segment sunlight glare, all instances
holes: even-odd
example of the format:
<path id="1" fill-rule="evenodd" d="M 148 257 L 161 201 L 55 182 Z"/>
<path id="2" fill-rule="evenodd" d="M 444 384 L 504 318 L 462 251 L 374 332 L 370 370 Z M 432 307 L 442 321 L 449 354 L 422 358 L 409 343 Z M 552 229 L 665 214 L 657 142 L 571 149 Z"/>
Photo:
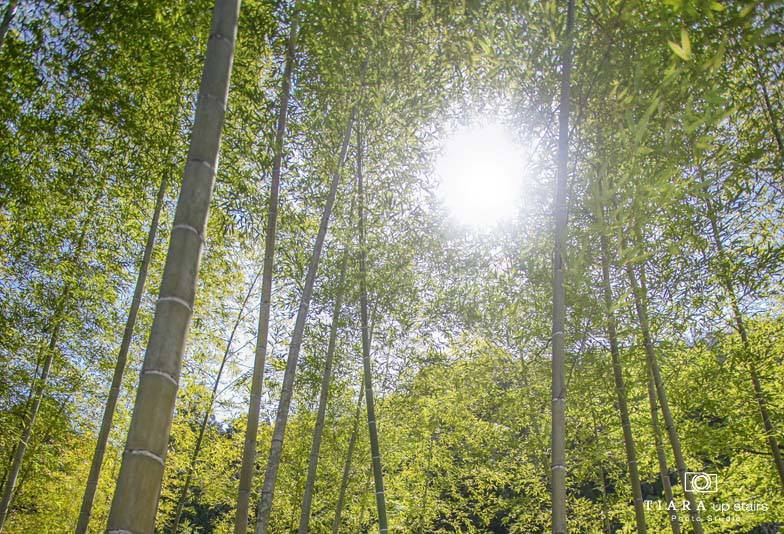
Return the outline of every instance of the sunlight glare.
<path id="1" fill-rule="evenodd" d="M 450 213 L 458 223 L 476 228 L 493 226 L 514 216 L 519 204 L 525 154 L 523 147 L 515 143 L 512 134 L 505 128 L 497 124 L 475 126 L 457 132 L 447 143 L 436 165 L 436 173 L 440 180 L 440 193 Z"/>

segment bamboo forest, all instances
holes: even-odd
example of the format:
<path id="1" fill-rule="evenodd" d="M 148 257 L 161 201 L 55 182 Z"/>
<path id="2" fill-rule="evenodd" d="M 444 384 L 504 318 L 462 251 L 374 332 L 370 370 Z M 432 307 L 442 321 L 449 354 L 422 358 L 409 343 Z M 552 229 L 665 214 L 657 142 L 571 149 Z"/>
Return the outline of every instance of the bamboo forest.
<path id="1" fill-rule="evenodd" d="M 0 534 L 348 534 L 707 533 L 774 534 L 784 527 L 784 1 L 754 0 L 0 0 Z"/>

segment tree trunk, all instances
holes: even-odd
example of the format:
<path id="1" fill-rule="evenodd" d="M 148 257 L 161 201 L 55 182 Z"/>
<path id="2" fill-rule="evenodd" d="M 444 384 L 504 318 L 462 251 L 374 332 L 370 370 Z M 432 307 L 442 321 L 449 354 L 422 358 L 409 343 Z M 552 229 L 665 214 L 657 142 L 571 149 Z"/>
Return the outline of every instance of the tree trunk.
<path id="1" fill-rule="evenodd" d="M 346 491 L 350 475 L 350 470 L 358 432 L 359 421 L 361 413 L 361 407 L 364 394 L 364 374 L 357 401 L 357 406 L 355 414 L 353 427 L 346 456 L 346 461 L 344 467 L 336 508 L 336 511 L 332 529 L 332 534 L 338 534 Z"/>
<path id="2" fill-rule="evenodd" d="M 706 206 L 714 241 L 720 261 L 720 278 L 730 300 L 735 323 L 740 336 L 748 364 L 755 398 L 757 402 L 767 441 L 783 490 L 784 490 L 784 463 L 776 436 L 776 432 L 770 417 L 764 392 L 762 388 L 754 359 L 755 357 L 749 341 L 744 319 L 737 298 L 734 286 L 726 269 L 727 260 L 720 237 L 715 214 L 711 200 L 706 198 Z"/>
<path id="3" fill-rule="evenodd" d="M 213 14 L 187 162 L 177 206 L 154 318 L 142 369 L 122 462 L 108 521 L 107 533 L 153 534 L 164 465 L 188 328 L 191 321 L 199 263 L 206 232 L 209 208 L 218 162 L 218 155 L 236 39 L 240 0 L 217 0 Z"/>
<path id="4" fill-rule="evenodd" d="M 336 298 L 332 315 L 328 345 L 325 361 L 325 365 L 322 378 L 317 416 L 308 468 L 303 501 L 299 523 L 298 534 L 306 534 L 308 531 L 313 493 L 317 469 L 322 434 L 323 430 L 334 356 L 336 344 L 337 331 L 343 299 L 349 251 L 349 245 L 347 244 L 342 257 Z M 353 210 L 353 198 L 350 210 L 348 229 L 352 228 Z"/>
<path id="5" fill-rule="evenodd" d="M 234 530 L 234 534 L 247 534 L 249 502 L 256 457 L 256 447 L 268 338 L 271 301 L 271 291 L 275 249 L 281 167 L 291 88 L 292 73 L 294 68 L 297 34 L 298 13 L 295 5 L 290 26 L 284 71 L 281 90 L 274 150 L 274 156 L 270 190 L 262 281 L 261 306 L 257 331 L 257 339 L 246 430 L 240 474 Z"/>
<path id="6" fill-rule="evenodd" d="M 566 389 L 564 378 L 565 356 L 565 305 L 564 272 L 565 237 L 567 222 L 566 191 L 569 136 L 570 92 L 570 81 L 572 61 L 572 30 L 574 22 L 575 0 L 569 0 L 567 11 L 567 23 L 563 45 L 560 106 L 559 115 L 559 134 L 557 154 L 557 169 L 554 214 L 555 221 L 553 267 L 552 403 L 552 428 L 551 432 L 552 444 L 552 534 L 567 534 L 566 504 L 565 415 Z"/>
<path id="7" fill-rule="evenodd" d="M 643 534 L 647 532 L 635 447 L 626 398 L 626 391 L 618 346 L 615 317 L 613 310 L 613 301 L 609 268 L 609 248 L 607 236 L 603 233 L 601 237 L 601 261 L 607 332 L 609 340 L 618 409 L 622 426 L 626 456 L 634 503 L 635 517 L 638 533 Z M 600 214 L 603 223 L 605 218 Z"/>
<path id="8" fill-rule="evenodd" d="M 77 523 L 76 534 L 86 534 L 102 467 L 103 460 L 111 429 L 113 418 L 125 368 L 134 328 L 144 289 L 149 265 L 155 242 L 161 212 L 165 197 L 169 177 L 165 174 L 161 181 L 157 195 L 153 214 L 131 304 L 122 339 L 101 424 Z"/>
<path id="9" fill-rule="evenodd" d="M 192 479 L 193 472 L 200 452 L 203 439 L 211 411 L 218 393 L 218 389 L 223 371 L 231 353 L 231 347 L 238 328 L 243 318 L 243 313 L 257 281 L 259 277 L 258 273 L 252 283 L 242 303 L 228 340 L 213 386 L 209 402 L 201 422 L 199 433 L 196 440 L 187 471 L 185 480 L 177 500 L 177 504 L 175 510 L 174 519 L 170 528 L 170 534 L 176 534 L 178 529 L 185 503 Z"/>
<path id="10" fill-rule="evenodd" d="M 650 331 L 647 313 L 647 300 L 645 296 L 645 290 L 640 288 L 632 264 L 626 263 L 626 269 L 633 294 L 636 311 L 642 335 L 648 363 L 650 367 L 665 423 L 666 428 L 673 452 L 679 477 L 682 483 L 685 479 L 685 474 L 687 470 L 680 441 L 669 406 L 666 393 L 657 360 Z M 684 492 L 690 505 L 690 514 L 692 526 L 696 534 L 703 534 L 703 529 L 693 492 Z"/>
<path id="11" fill-rule="evenodd" d="M 652 425 L 660 473 L 664 490 L 665 498 L 668 504 L 673 501 L 673 495 L 666 455 L 663 444 L 663 439 L 658 419 L 658 408 L 655 387 L 650 367 L 651 366 L 647 365 L 649 377 L 648 384 L 648 397 L 649 401 Z M 668 513 L 673 534 L 680 534 L 680 523 L 677 514 Z"/>
<path id="12" fill-rule="evenodd" d="M 42 372 L 40 377 L 35 385 L 28 417 L 24 424 L 22 433 L 14 454 L 11 466 L 8 473 L 0 502 L 0 533 L 2 531 L 9 509 L 15 485 L 41 404 L 46 386 L 61 328 L 71 291 L 71 285 L 69 281 L 64 287 L 49 324 L 53 327 L 48 345 L 43 351 L 44 360 Z M 72 260 L 76 265 L 82 252 L 87 232 L 87 227 L 92 221 L 93 210 L 101 195 L 97 195 L 92 202 L 82 223 Z"/>
<path id="13" fill-rule="evenodd" d="M 297 371 L 297 363 L 309 309 L 322 249 L 339 184 L 341 171 L 345 160 L 352 129 L 357 113 L 357 107 L 355 104 L 351 111 L 343 138 L 343 142 L 335 171 L 332 173 L 327 200 L 321 215 L 321 221 L 305 279 L 305 283 L 300 300 L 286 364 L 286 369 L 283 374 L 283 381 L 272 440 L 267 468 L 264 474 L 264 484 L 261 490 L 261 497 L 256 515 L 256 527 L 255 534 L 266 534 L 270 516 L 280 464 L 280 457 L 289 416 L 289 408 L 294 390 L 294 376 Z M 363 86 L 368 62 L 365 58 L 360 75 Z"/>
<path id="14" fill-rule="evenodd" d="M 365 231 L 363 179 L 362 170 L 362 146 L 360 132 L 357 128 L 358 148 L 357 154 L 358 162 L 358 186 L 359 204 L 358 208 L 359 224 L 360 294 L 364 381 L 366 396 L 366 405 L 372 460 L 379 529 L 379 534 L 386 534 L 388 530 L 381 458 L 378 440 L 372 382 L 372 373 L 370 357 L 370 344 L 368 322 L 368 310 L 366 276 L 366 254 Z"/>
<path id="15" fill-rule="evenodd" d="M 3 15 L 2 22 L 0 22 L 0 51 L 2 51 L 3 44 L 8 31 L 15 12 L 18 6 L 19 0 L 10 0 L 6 7 Z"/>

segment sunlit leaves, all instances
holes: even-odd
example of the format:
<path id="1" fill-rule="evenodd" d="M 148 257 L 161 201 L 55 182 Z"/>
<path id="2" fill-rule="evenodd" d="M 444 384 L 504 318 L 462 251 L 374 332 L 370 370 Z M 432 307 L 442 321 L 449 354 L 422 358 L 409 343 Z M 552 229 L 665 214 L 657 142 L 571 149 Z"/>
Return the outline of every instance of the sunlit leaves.
<path id="1" fill-rule="evenodd" d="M 677 56 L 685 61 L 690 60 L 692 55 L 690 39 L 689 40 L 688 32 L 685 28 L 681 28 L 681 35 L 680 44 L 676 43 L 672 41 L 668 41 L 668 44 L 671 49 Z"/>

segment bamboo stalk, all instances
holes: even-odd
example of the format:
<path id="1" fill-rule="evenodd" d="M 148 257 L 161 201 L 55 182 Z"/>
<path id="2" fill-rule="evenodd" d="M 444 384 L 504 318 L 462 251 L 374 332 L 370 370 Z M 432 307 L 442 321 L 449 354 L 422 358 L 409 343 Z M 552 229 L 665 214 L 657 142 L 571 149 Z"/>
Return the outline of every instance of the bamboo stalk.
<path id="1" fill-rule="evenodd" d="M 362 172 L 362 146 L 360 129 L 358 126 L 357 130 L 358 146 L 358 185 L 359 205 L 358 209 L 359 221 L 360 275 L 360 297 L 363 359 L 364 381 L 368 424 L 370 440 L 375 491 L 379 528 L 379 533 L 384 534 L 388 533 L 388 526 L 380 449 L 378 439 L 372 383 L 372 373 L 370 357 L 370 344 L 368 324 L 368 307 L 366 277 L 366 256 L 363 177 Z"/>
<path id="2" fill-rule="evenodd" d="M 555 221 L 553 263 L 552 367 L 552 419 L 551 423 L 552 455 L 551 475 L 552 529 L 553 534 L 567 534 L 566 496 L 565 412 L 566 396 L 566 386 L 564 377 L 565 357 L 565 305 L 564 272 L 565 238 L 567 222 L 566 196 L 568 171 L 570 96 L 570 82 L 572 62 L 572 31 L 574 23 L 575 1 L 569 0 L 567 8 L 567 23 L 563 41 L 561 88 L 559 119 L 559 134 L 556 160 L 557 164 L 554 217 Z"/>
<path id="3" fill-rule="evenodd" d="M 268 340 L 271 303 L 271 295 L 278 213 L 280 180 L 284 140 L 286 130 L 291 87 L 292 74 L 295 67 L 295 56 L 298 27 L 298 15 L 296 5 L 290 25 L 283 79 L 281 90 L 274 150 L 274 156 L 270 189 L 262 282 L 261 305 L 257 330 L 257 339 L 245 438 L 240 473 L 234 531 L 235 534 L 246 534 L 247 529 L 250 494 L 256 458 L 256 445 Z"/>
<path id="4" fill-rule="evenodd" d="M 680 481 L 685 481 L 685 474 L 687 470 L 680 440 L 668 402 L 651 335 L 647 313 L 647 300 L 645 296 L 645 288 L 641 289 L 631 264 L 627 262 L 625 266 L 631 287 L 648 363 L 651 370 L 657 394 L 661 407 L 666 429 L 673 452 Z M 685 492 L 690 506 L 690 513 L 691 521 L 695 534 L 703 534 L 703 529 L 693 492 Z"/>
<path id="5" fill-rule="evenodd" d="M 336 345 L 337 332 L 343 300 L 349 252 L 349 247 L 347 243 L 344 250 L 341 262 L 337 293 L 332 316 L 324 369 L 322 377 L 317 416 L 310 455 L 298 530 L 298 534 L 304 534 L 308 532 L 313 494 L 317 470 L 321 440 L 325 419 L 333 361 Z M 354 205 L 353 198 L 349 212 L 349 220 L 348 229 L 352 228 Z"/>
<path id="6" fill-rule="evenodd" d="M 188 466 L 185 481 L 180 491 L 176 504 L 174 519 L 170 528 L 170 534 L 176 534 L 177 532 L 186 499 L 190 486 L 194 469 L 197 462 L 210 414 L 212 413 L 212 408 L 218 395 L 218 389 L 225 366 L 231 354 L 231 347 L 238 328 L 243 318 L 245 308 L 259 277 L 258 273 L 252 283 L 242 303 L 225 348 L 219 368 L 214 381 L 209 402 L 201 422 L 200 428 Z"/>
<path id="7" fill-rule="evenodd" d="M 218 162 L 218 156 L 235 47 L 240 0 L 217 0 L 214 9 L 187 162 L 177 206 L 157 304 L 140 378 L 124 454 L 108 520 L 107 534 L 153 534 L 164 466 L 186 339 L 192 316 L 200 258 L 205 238 L 210 203 Z"/>
<path id="8" fill-rule="evenodd" d="M 615 318 L 613 310 L 613 301 L 609 268 L 609 247 L 607 235 L 603 232 L 601 236 L 601 263 L 607 334 L 609 339 L 613 374 L 616 393 L 616 400 L 624 438 L 624 444 L 634 504 L 635 518 L 638 533 L 645 534 L 647 529 L 635 447 L 626 396 L 626 390 L 618 344 Z M 602 224 L 605 217 L 600 213 Z"/>
<path id="9" fill-rule="evenodd" d="M 134 329 L 143 294 L 150 262 L 157 234 L 158 226 L 168 183 L 168 175 L 164 173 L 159 186 L 152 218 L 133 295 L 129 312 L 126 322 L 107 399 L 84 493 L 75 532 L 79 534 L 85 534 L 88 528 L 110 432 L 133 334 Z"/>
<path id="10" fill-rule="evenodd" d="M 755 356 L 750 343 L 743 315 L 740 309 L 734 286 L 726 269 L 727 258 L 720 237 L 714 209 L 710 199 L 706 197 L 706 207 L 714 241 L 718 254 L 721 267 L 719 277 L 730 300 L 731 306 L 736 327 L 739 333 L 749 368 L 749 372 L 755 399 L 757 403 L 769 449 L 782 486 L 784 492 L 784 463 L 776 436 L 776 432 L 767 407 L 767 401 L 758 374 L 755 361 Z"/>
<path id="11" fill-rule="evenodd" d="M 342 167 L 345 161 L 351 133 L 357 112 L 356 104 L 352 110 L 347 124 L 336 168 L 331 177 L 330 188 L 323 211 L 319 228 L 307 273 L 302 295 L 300 301 L 288 355 L 277 413 L 259 506 L 258 507 L 255 534 L 267 534 L 267 532 L 279 467 L 290 405 L 293 394 L 293 387 L 300 350 L 304 335 L 304 330 L 324 242 L 341 175 Z M 364 61 L 361 72 L 361 79 L 364 80 L 367 67 L 367 60 Z"/>

